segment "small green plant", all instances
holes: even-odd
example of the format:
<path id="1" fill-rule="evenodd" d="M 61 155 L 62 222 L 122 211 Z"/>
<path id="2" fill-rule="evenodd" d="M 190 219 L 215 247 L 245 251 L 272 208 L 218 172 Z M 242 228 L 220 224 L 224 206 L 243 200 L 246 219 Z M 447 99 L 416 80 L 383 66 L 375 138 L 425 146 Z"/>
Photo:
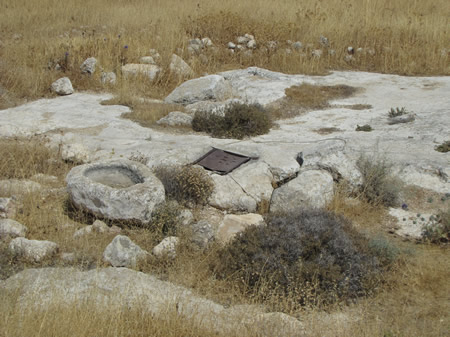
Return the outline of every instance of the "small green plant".
<path id="1" fill-rule="evenodd" d="M 397 259 L 400 254 L 400 249 L 381 235 L 379 235 L 369 241 L 368 246 L 372 253 L 376 255 L 379 260 L 381 260 L 385 264 L 389 264 L 393 262 Z"/>
<path id="2" fill-rule="evenodd" d="M 445 153 L 450 151 L 450 141 L 446 141 L 441 144 L 435 147 L 435 150 L 439 152 Z"/>
<path id="3" fill-rule="evenodd" d="M 152 213 L 152 220 L 148 227 L 155 235 L 157 240 L 159 241 L 168 236 L 175 236 L 177 233 L 179 218 L 182 208 L 176 201 L 168 201 L 154 210 Z"/>
<path id="4" fill-rule="evenodd" d="M 269 114 L 260 105 L 252 104 L 247 104 L 235 103 L 227 107 L 223 116 L 221 115 L 205 112 L 197 112 L 194 117 L 192 123 L 192 127 L 194 131 L 203 131 L 209 133 L 211 136 L 219 138 L 232 138 L 241 139 L 247 136 L 255 136 L 268 133 L 272 124 Z"/>
<path id="5" fill-rule="evenodd" d="M 357 131 L 369 132 L 373 130 L 371 126 L 368 124 L 367 124 L 360 126 L 361 125 L 357 125 L 356 130 Z"/>
<path id="6" fill-rule="evenodd" d="M 405 107 L 400 108 L 396 107 L 397 108 L 391 108 L 388 113 L 388 117 L 391 118 L 392 118 L 404 115 L 408 113 L 408 112 L 405 108 Z"/>
<path id="7" fill-rule="evenodd" d="M 188 165 L 186 166 L 162 166 L 156 167 L 154 171 L 156 176 L 161 180 L 165 188 L 166 194 L 168 197 L 177 201 L 181 204 L 186 206 L 201 205 L 206 204 L 214 189 L 214 184 L 212 180 L 205 171 L 203 168 Z"/>
<path id="8" fill-rule="evenodd" d="M 422 238 L 427 241 L 434 243 L 448 243 L 450 240 L 450 208 L 449 210 L 440 212 L 435 216 L 430 218 L 429 222 L 423 226 L 422 231 Z"/>
<path id="9" fill-rule="evenodd" d="M 356 164 L 362 176 L 362 183 L 360 187 L 360 192 L 366 200 L 373 204 L 382 204 L 388 207 L 394 206 L 398 204 L 399 194 L 399 184 L 396 179 L 392 175 L 392 166 L 386 159 L 378 158 L 370 158 L 363 155 L 358 159 Z"/>

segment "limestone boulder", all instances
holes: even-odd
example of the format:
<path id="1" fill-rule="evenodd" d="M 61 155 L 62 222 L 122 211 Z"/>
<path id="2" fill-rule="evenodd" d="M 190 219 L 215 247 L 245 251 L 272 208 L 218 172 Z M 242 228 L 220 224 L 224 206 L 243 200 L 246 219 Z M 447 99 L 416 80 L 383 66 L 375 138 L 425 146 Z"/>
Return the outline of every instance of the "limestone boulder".
<path id="1" fill-rule="evenodd" d="M 81 73 L 84 74 L 92 74 L 95 72 L 97 61 L 97 59 L 93 57 L 89 57 L 91 58 L 88 58 L 81 64 L 80 69 Z"/>
<path id="2" fill-rule="evenodd" d="M 115 267 L 130 267 L 134 268 L 140 260 L 144 259 L 148 256 L 148 252 L 142 249 L 132 241 L 127 236 L 121 235 L 117 235 L 113 240 L 106 248 L 103 254 L 103 258 L 105 262 L 109 263 Z"/>
<path id="3" fill-rule="evenodd" d="M 216 237 L 218 241 L 224 244 L 229 242 L 239 233 L 243 231 L 250 226 L 256 226 L 265 225 L 263 217 L 259 214 L 250 213 L 248 214 L 239 215 L 229 214 L 225 215 L 223 221 L 220 225 L 218 229 Z"/>
<path id="4" fill-rule="evenodd" d="M 248 212 L 255 212 L 257 208 L 257 201 L 252 196 L 248 195 L 238 183 L 229 175 L 224 175 L 212 174 L 211 177 L 215 186 L 212 194 L 208 202 L 212 206 L 224 210 Z"/>
<path id="5" fill-rule="evenodd" d="M 207 76 L 190 80 L 185 82 L 175 89 L 166 97 L 165 102 L 170 103 L 174 103 L 186 105 L 201 101 L 213 100 L 218 101 L 222 101 L 229 98 L 231 94 L 231 87 L 223 77 L 218 75 L 209 75 Z"/>
<path id="6" fill-rule="evenodd" d="M 70 95 L 74 93 L 74 90 L 71 82 L 69 78 L 68 77 L 64 77 L 59 79 L 52 83 L 51 88 L 52 91 L 57 94 L 62 96 L 66 95 Z"/>
<path id="7" fill-rule="evenodd" d="M 14 255 L 22 257 L 31 262 L 40 262 L 45 259 L 50 258 L 57 253 L 59 248 L 57 244 L 51 241 L 29 240 L 22 237 L 19 237 L 12 240 L 9 245 L 9 251 Z"/>
<path id="8" fill-rule="evenodd" d="M 5 237 L 15 238 L 18 237 L 25 237 L 27 231 L 27 227 L 16 221 L 11 219 L 0 219 L 0 238 Z"/>
<path id="9" fill-rule="evenodd" d="M 152 210 L 165 201 L 165 188 L 148 167 L 137 161 L 123 160 L 102 161 L 74 167 L 69 173 L 66 178 L 68 192 L 71 199 L 76 206 L 97 216 L 114 220 L 134 221 L 144 223 L 148 223 L 151 219 Z"/>
<path id="10" fill-rule="evenodd" d="M 170 61 L 169 68 L 171 73 L 179 77 L 189 77 L 194 76 L 194 72 L 192 69 L 182 58 L 175 54 L 173 54 Z"/>
<path id="11" fill-rule="evenodd" d="M 272 199 L 270 205 L 270 212 L 285 212 L 294 211 L 300 207 L 307 207 L 320 208 L 325 207 L 327 202 L 331 200 L 333 196 L 333 178 L 329 172 L 320 170 L 310 170 L 299 173 L 298 177 L 292 180 L 273 191 Z"/>
<path id="12" fill-rule="evenodd" d="M 158 257 L 162 257 L 166 256 L 170 258 L 175 258 L 176 254 L 176 248 L 179 242 L 179 238 L 172 236 L 164 238 L 158 245 L 157 245 L 153 248 L 152 253 L 154 256 Z"/>

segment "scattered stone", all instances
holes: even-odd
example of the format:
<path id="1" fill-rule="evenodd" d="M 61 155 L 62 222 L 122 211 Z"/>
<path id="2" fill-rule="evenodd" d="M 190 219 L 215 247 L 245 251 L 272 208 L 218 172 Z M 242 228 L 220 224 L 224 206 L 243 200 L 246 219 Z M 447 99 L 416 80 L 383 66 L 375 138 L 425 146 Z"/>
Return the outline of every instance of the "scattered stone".
<path id="1" fill-rule="evenodd" d="M 329 49 L 328 51 L 328 55 L 333 56 L 337 53 L 336 52 L 334 49 Z"/>
<path id="2" fill-rule="evenodd" d="M 222 243 L 225 244 L 232 240 L 237 234 L 243 231 L 250 226 L 255 226 L 266 225 L 263 218 L 260 214 L 248 213 L 250 214 L 237 215 L 231 214 L 225 215 L 223 221 L 220 225 L 217 232 L 217 240 Z"/>
<path id="3" fill-rule="evenodd" d="M 21 195 L 40 191 L 42 188 L 41 184 L 30 180 L 8 179 L 10 180 L 0 180 L 0 195 Z"/>
<path id="4" fill-rule="evenodd" d="M 0 218 L 12 218 L 15 216 L 16 212 L 16 204 L 14 198 L 0 198 Z"/>
<path id="5" fill-rule="evenodd" d="M 62 253 L 61 256 L 61 260 L 67 263 L 71 263 L 75 262 L 76 257 L 74 253 Z"/>
<path id="6" fill-rule="evenodd" d="M 227 83 L 223 77 L 219 75 L 209 75 L 207 76 L 190 80 L 183 83 L 168 95 L 165 100 L 166 103 L 176 103 L 186 105 L 201 101 L 212 100 L 222 101 L 228 98 L 231 94 L 231 88 L 229 83 Z"/>
<path id="7" fill-rule="evenodd" d="M 346 62 L 350 62 L 354 60 L 354 59 L 353 55 L 345 55 L 344 59 Z"/>
<path id="8" fill-rule="evenodd" d="M 281 186 L 273 192 L 270 208 L 270 212 L 285 212 L 294 211 L 300 207 L 306 207 L 321 208 L 325 207 L 327 202 L 331 200 L 333 196 L 333 179 L 329 172 L 317 170 L 311 170 L 300 173 L 298 177 Z"/>
<path id="9" fill-rule="evenodd" d="M 153 248 L 152 253 L 154 255 L 158 257 L 162 257 L 166 256 L 172 259 L 176 257 L 176 248 L 179 242 L 179 238 L 178 238 L 174 236 L 170 236 L 163 239 L 158 245 Z"/>
<path id="10" fill-rule="evenodd" d="M 276 50 L 278 46 L 278 42 L 276 41 L 268 41 L 267 44 L 267 48 L 272 51 Z"/>
<path id="11" fill-rule="evenodd" d="M 238 36 L 236 40 L 238 44 L 246 44 L 251 40 L 248 37 L 242 36 Z"/>
<path id="12" fill-rule="evenodd" d="M 113 72 L 102 72 L 101 77 L 101 83 L 107 85 L 115 85 L 117 80 L 116 74 Z"/>
<path id="13" fill-rule="evenodd" d="M 159 63 L 161 61 L 161 57 L 159 53 L 154 49 L 150 49 L 149 52 L 150 56 L 153 58 L 156 63 Z"/>
<path id="14" fill-rule="evenodd" d="M 191 211 L 187 209 L 183 209 L 180 213 L 178 217 L 178 219 L 180 223 L 181 226 L 187 226 L 191 224 L 193 222 L 194 218 L 194 217 Z"/>
<path id="15" fill-rule="evenodd" d="M 121 70 L 124 77 L 131 77 L 141 75 L 147 77 L 151 81 L 155 80 L 159 74 L 161 70 L 159 66 L 151 64 L 130 64 L 132 63 L 122 66 Z"/>
<path id="16" fill-rule="evenodd" d="M 357 48 L 356 52 L 360 54 L 364 52 L 364 49 L 360 47 L 358 48 Z"/>
<path id="17" fill-rule="evenodd" d="M 191 239 L 192 243 L 199 247 L 201 249 L 207 248 L 207 247 L 214 239 L 214 232 L 213 228 L 209 222 L 205 220 L 200 220 L 200 221 L 196 223 L 191 225 L 191 229 L 192 233 Z"/>
<path id="18" fill-rule="evenodd" d="M 292 45 L 292 49 L 293 47 L 295 51 L 296 49 L 297 51 L 302 49 L 303 48 L 303 44 L 299 41 L 296 42 L 295 41 Z"/>
<path id="19" fill-rule="evenodd" d="M 40 262 L 45 259 L 50 258 L 58 252 L 58 246 L 56 243 L 49 241 L 29 240 L 22 237 L 19 237 L 12 240 L 9 245 L 9 249 L 12 254 L 22 257 L 31 262 Z"/>
<path id="20" fill-rule="evenodd" d="M 62 146 L 61 155 L 62 159 L 69 162 L 73 163 L 78 164 L 86 163 L 90 161 L 90 152 L 88 148 L 82 144 L 78 143 L 75 143 L 71 144 L 65 144 Z"/>
<path id="21" fill-rule="evenodd" d="M 194 72 L 192 69 L 182 58 L 175 54 L 174 53 L 171 57 L 171 61 L 169 67 L 170 71 L 174 74 L 179 77 L 190 77 L 194 76 Z"/>
<path id="22" fill-rule="evenodd" d="M 236 48 L 236 44 L 232 43 L 234 42 L 229 42 L 227 45 L 228 49 L 235 49 Z"/>
<path id="23" fill-rule="evenodd" d="M 315 58 L 320 58 L 322 56 L 323 52 L 321 49 L 317 49 L 312 51 L 312 56 Z"/>
<path id="24" fill-rule="evenodd" d="M 104 261 L 109 263 L 115 267 L 130 267 L 134 268 L 138 263 L 141 260 L 147 257 L 148 253 L 133 242 L 126 236 L 122 235 L 117 235 L 113 240 L 106 248 L 103 254 Z"/>
<path id="25" fill-rule="evenodd" d="M 27 227 L 16 221 L 11 219 L 0 219 L 0 238 L 8 237 L 12 238 L 21 237 L 25 237 L 27 231 Z"/>
<path id="26" fill-rule="evenodd" d="M 319 41 L 320 45 L 325 48 L 328 48 L 329 46 L 329 42 L 328 38 L 324 37 L 325 36 L 320 36 Z"/>
<path id="27" fill-rule="evenodd" d="M 201 40 L 204 47 L 209 47 L 213 46 L 213 43 L 211 39 L 207 37 L 203 38 L 201 39 L 203 40 Z"/>
<path id="28" fill-rule="evenodd" d="M 248 41 L 247 45 L 246 43 L 247 48 L 251 49 L 255 49 L 257 46 L 257 45 L 256 41 L 252 39 L 253 40 Z"/>
<path id="29" fill-rule="evenodd" d="M 95 220 L 93 224 L 92 225 L 92 231 L 96 232 L 97 233 L 105 233 L 109 232 L 109 228 L 107 225 L 107 224 L 100 220 Z"/>
<path id="30" fill-rule="evenodd" d="M 93 232 L 93 228 L 92 225 L 88 225 L 90 226 L 86 226 L 78 230 L 74 233 L 73 238 L 77 239 L 92 233 Z"/>
<path id="31" fill-rule="evenodd" d="M 97 62 L 97 59 L 93 57 L 89 57 L 91 58 L 88 58 L 81 64 L 80 69 L 82 74 L 93 74 L 95 71 L 96 66 Z"/>
<path id="32" fill-rule="evenodd" d="M 350 47 L 347 47 L 347 53 L 351 55 L 355 54 L 353 53 L 355 52 L 353 47 L 352 46 L 348 46 Z"/>
<path id="33" fill-rule="evenodd" d="M 178 111 L 174 111 L 172 112 L 171 112 L 166 116 L 157 121 L 157 124 L 161 125 L 176 126 L 191 126 L 192 124 L 193 117 L 192 116 L 182 112 Z"/>
<path id="34" fill-rule="evenodd" d="M 68 77 L 64 77 L 59 79 L 52 83 L 51 88 L 52 91 L 57 94 L 62 96 L 63 95 L 69 95 L 73 93 L 74 93 L 74 88 L 73 90 L 72 84 L 69 78 Z"/>
<path id="35" fill-rule="evenodd" d="M 140 63 L 143 64 L 151 64 L 156 65 L 156 62 L 152 56 L 145 56 L 140 58 Z"/>
<path id="36" fill-rule="evenodd" d="M 376 52 L 375 53 L 375 49 L 371 48 L 369 48 L 368 50 L 367 48 L 367 53 L 372 56 L 374 56 Z"/>
<path id="37" fill-rule="evenodd" d="M 292 54 L 292 49 L 288 48 L 287 47 L 284 51 L 286 55 L 288 55 Z"/>
<path id="38" fill-rule="evenodd" d="M 138 162 L 122 159 L 82 165 L 73 168 L 66 177 L 67 187 L 71 200 L 76 206 L 102 218 L 147 223 L 151 220 L 152 211 L 159 205 L 165 201 L 165 193 L 163 184 L 155 177 L 150 168 Z"/>

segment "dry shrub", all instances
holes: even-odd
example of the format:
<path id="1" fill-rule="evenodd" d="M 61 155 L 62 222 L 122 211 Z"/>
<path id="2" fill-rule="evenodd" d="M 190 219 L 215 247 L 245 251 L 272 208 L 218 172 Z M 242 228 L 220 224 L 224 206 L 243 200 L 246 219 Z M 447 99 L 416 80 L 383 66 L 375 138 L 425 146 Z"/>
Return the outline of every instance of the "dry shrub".
<path id="1" fill-rule="evenodd" d="M 218 260 L 213 268 L 219 277 L 238 280 L 249 293 L 262 298 L 278 293 L 283 296 L 293 296 L 298 305 L 321 305 L 363 296 L 372 293 L 379 280 L 379 273 L 392 261 L 386 258 L 378 259 L 378 255 L 387 256 L 382 249 L 368 249 L 368 240 L 353 230 L 351 226 L 345 219 L 322 210 L 301 210 L 290 214 L 278 214 L 269 218 L 266 226 L 250 227 L 239 235 L 228 245 L 220 251 Z"/>
<path id="2" fill-rule="evenodd" d="M 423 228 L 422 236 L 424 240 L 434 243 L 446 243 L 450 242 L 450 209 L 445 211 L 441 211 L 436 215 L 431 217 L 430 221 Z"/>
<path id="3" fill-rule="evenodd" d="M 250 104 L 252 105 L 237 103 L 235 103 L 226 108 L 224 116 L 206 112 L 197 112 L 194 117 L 192 123 L 192 127 L 194 131 L 203 131 L 209 133 L 211 136 L 219 138 L 231 138 L 242 139 L 245 137 L 255 136 L 268 133 L 272 124 L 268 112 L 263 109 L 260 105 Z"/>
<path id="4" fill-rule="evenodd" d="M 450 141 L 446 141 L 441 144 L 435 147 L 435 150 L 439 152 L 445 153 L 450 151 Z"/>
<path id="5" fill-rule="evenodd" d="M 179 217 L 183 208 L 175 201 L 170 201 L 161 205 L 152 212 L 152 219 L 151 223 L 145 226 L 148 229 L 152 232 L 156 240 L 160 241 L 164 238 L 168 236 L 176 236 L 177 234 L 178 226 L 180 221 Z"/>
<path id="6" fill-rule="evenodd" d="M 186 206 L 201 205 L 206 204 L 214 189 L 214 183 L 207 173 L 201 168 L 188 165 L 186 166 L 159 166 L 154 169 L 155 174 L 162 182 L 165 188 L 166 194 L 168 197 L 177 201 L 181 204 Z"/>
<path id="7" fill-rule="evenodd" d="M 385 158 L 369 157 L 362 155 L 357 161 L 357 166 L 362 176 L 362 184 L 360 187 L 360 193 L 367 201 L 373 204 L 381 204 L 387 207 L 397 206 L 398 202 L 400 190 L 399 182 L 396 178 L 392 176 L 392 164 L 388 162 Z"/>

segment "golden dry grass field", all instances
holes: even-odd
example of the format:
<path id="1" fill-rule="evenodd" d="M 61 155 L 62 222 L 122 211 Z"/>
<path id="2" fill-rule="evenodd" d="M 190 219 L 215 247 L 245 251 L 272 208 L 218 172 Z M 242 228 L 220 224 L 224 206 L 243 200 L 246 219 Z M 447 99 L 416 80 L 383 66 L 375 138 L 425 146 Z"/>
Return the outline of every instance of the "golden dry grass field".
<path id="1" fill-rule="evenodd" d="M 0 0 L 0 109 L 43 97 L 51 97 L 50 84 L 62 76 L 70 77 L 76 91 L 108 91 L 116 95 L 115 101 L 132 105 L 135 97 L 163 98 L 182 80 L 169 74 L 170 55 L 177 53 L 187 61 L 197 76 L 231 69 L 257 66 L 280 72 L 323 75 L 332 70 L 353 70 L 421 76 L 450 75 L 450 6 L 447 0 L 418 1 L 414 0 L 302 0 L 206 1 L 176 0 Z M 266 305 L 300 318 L 309 336 L 375 336 L 379 337 L 448 336 L 450 329 L 450 257 L 447 247 L 403 241 L 387 234 L 388 215 L 385 208 L 359 200 L 348 203 L 347 194 L 338 190 L 328 210 L 345 215 L 362 230 L 371 233 L 384 233 L 389 241 L 400 249 L 402 255 L 383 278 L 374 294 L 351 303 L 336 303 L 324 309 L 292 307 L 295 298 L 268 298 Z M 41 172 L 59 177 L 53 188 L 61 188 L 61 193 L 44 197 L 35 193 L 25 195 L 16 220 L 29 227 L 29 239 L 45 239 L 57 242 L 61 251 L 76 251 L 75 267 L 103 266 L 100 255 L 113 236 L 94 235 L 90 240 L 72 240 L 73 227 L 64 229 L 59 225 L 68 222 L 79 229 L 93 220 L 68 214 L 67 194 L 64 190 L 64 178 L 71 166 L 37 140 L 0 140 L 0 179 L 25 179 Z M 69 309 L 50 306 L 47 312 L 19 311 L 14 296 L 0 294 L 0 337 L 27 336 L 218 336 L 174 315 L 162 320 L 140 314 L 138 308 L 129 311 L 99 310 L 90 307 Z M 260 303 L 258 298 L 248 296 L 235 283 L 216 279 L 207 266 L 216 256 L 213 249 L 211 253 L 194 252 L 182 246 L 176 260 L 171 262 L 150 260 L 140 267 L 142 271 L 155 273 L 165 279 L 190 288 L 195 292 L 224 304 Z M 155 82 L 129 80 L 119 76 L 123 62 L 136 63 L 154 48 L 161 54 L 162 71 Z M 101 86 L 100 71 L 89 77 L 80 73 L 80 64 L 90 56 L 96 57 L 103 70 L 117 72 L 119 83 L 114 87 Z M 0 276 L 2 280 L 15 272 L 33 266 L 6 255 L 6 244 L 0 242 Z M 225 45 L 246 33 L 254 35 L 258 45 L 251 56 L 230 52 Z M 407 193 L 411 211 L 420 210 L 424 204 L 435 212 L 439 205 L 428 205 L 427 199 L 439 200 L 439 196 L 413 190 Z M 154 234 L 145 229 L 125 229 L 124 233 L 146 250 L 156 243 Z M 187 51 L 189 39 L 210 37 L 215 47 L 203 51 L 207 61 Z M 303 42 L 301 52 L 285 53 L 290 44 L 286 40 Z M 355 54 L 352 60 L 346 60 L 348 46 L 374 51 Z M 264 47 L 271 40 L 279 44 L 273 52 Z M 46 261 L 42 266 L 67 266 L 62 262 Z M 320 36 L 328 37 L 329 47 L 320 46 Z M 312 50 L 323 49 L 321 58 L 312 57 Z M 54 70 L 55 62 L 63 63 L 63 70 Z M 244 337 L 257 335 L 251 331 Z"/>

